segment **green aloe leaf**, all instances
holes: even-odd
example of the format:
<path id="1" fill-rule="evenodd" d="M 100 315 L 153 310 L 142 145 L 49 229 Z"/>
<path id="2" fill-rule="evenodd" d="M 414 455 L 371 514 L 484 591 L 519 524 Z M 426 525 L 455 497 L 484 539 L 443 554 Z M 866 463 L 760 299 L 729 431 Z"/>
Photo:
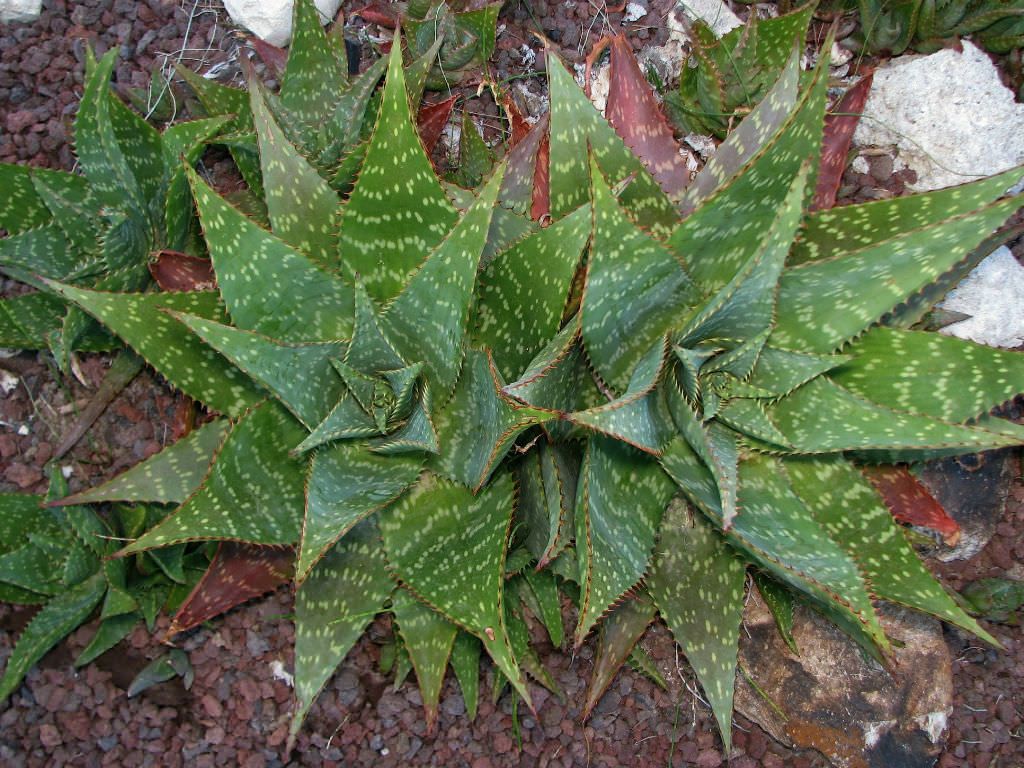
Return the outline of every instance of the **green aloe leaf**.
<path id="1" fill-rule="evenodd" d="M 469 719 L 474 720 L 477 714 L 479 697 L 479 663 L 481 652 L 481 642 L 469 632 L 459 631 L 457 635 L 453 646 L 450 663 L 460 687 Z"/>
<path id="2" fill-rule="evenodd" d="M 87 268 L 88 259 L 96 254 L 101 233 L 100 221 L 103 216 L 102 210 L 93 198 L 91 186 L 85 177 L 54 170 L 39 169 L 32 172 L 31 180 L 37 194 L 52 214 L 52 220 L 61 230 L 79 259 L 83 259 L 83 267 Z"/>
<path id="3" fill-rule="evenodd" d="M 516 514 L 525 525 L 525 545 L 541 567 L 545 566 L 569 545 L 574 531 L 574 508 L 579 471 L 578 462 L 570 455 L 568 447 L 549 445 L 545 440 L 537 450 L 527 452 L 518 467 L 519 481 L 519 501 Z"/>
<path id="4" fill-rule="evenodd" d="M 529 703 L 530 698 L 506 634 L 502 601 L 504 568 L 508 531 L 512 519 L 514 488 L 512 476 L 507 472 L 499 474 L 477 497 L 462 486 L 428 474 L 398 503 L 381 515 L 381 528 L 388 559 L 397 576 L 419 597 L 461 627 L 479 638 L 502 674 L 511 681 L 517 692 Z"/>
<path id="5" fill-rule="evenodd" d="M 308 428 L 313 428 L 324 419 L 344 392 L 343 384 L 330 362 L 344 355 L 346 342 L 323 342 L 300 344 L 279 342 L 256 333 L 241 330 L 196 316 L 173 313 L 174 317 L 187 326 L 191 331 L 276 396 L 285 407 Z M 299 370 L 303 376 L 295 376 Z"/>
<path id="6" fill-rule="evenodd" d="M 655 389 L 664 364 L 666 353 L 665 340 L 661 339 L 653 345 L 634 369 L 628 387 L 622 396 L 605 404 L 573 413 L 566 417 L 574 423 L 619 439 L 632 446 L 656 456 L 670 436 L 662 396 Z"/>
<path id="7" fill-rule="evenodd" d="M 608 385 L 616 392 L 625 389 L 632 371 L 655 342 L 680 321 L 697 302 L 700 297 L 693 283 L 677 259 L 658 241 L 635 224 L 621 207 L 595 160 L 591 157 L 590 174 L 593 202 L 593 236 L 582 308 L 582 326 L 584 343 L 591 362 Z"/>
<path id="8" fill-rule="evenodd" d="M 229 421 L 219 419 L 204 425 L 142 462 L 105 483 L 59 500 L 61 506 L 66 505 L 115 501 L 128 501 L 162 503 L 182 503 L 200 486 L 218 449 L 223 443 L 229 428 Z"/>
<path id="9" fill-rule="evenodd" d="M 505 378 L 519 375 L 558 329 L 568 298 L 571 285 L 588 239 L 591 219 L 589 206 L 583 206 L 559 221 L 528 236 L 495 256 L 480 275 L 475 312 L 474 342 L 492 349 L 497 368 Z"/>
<path id="10" fill-rule="evenodd" d="M 875 450 L 918 451 L 932 449 L 957 449 L 961 452 L 985 450 L 1017 444 L 1019 440 L 1007 434 L 1001 434 L 996 424 L 974 427 L 952 424 L 926 416 L 887 408 L 858 396 L 820 376 L 767 409 L 772 421 L 798 453 L 829 453 L 848 450 Z"/>
<path id="11" fill-rule="evenodd" d="M 296 581 L 302 583 L 328 548 L 347 533 L 350 529 L 372 513 L 387 506 L 417 479 L 423 466 L 422 458 L 412 456 L 381 456 L 371 451 L 365 443 L 342 441 L 320 451 L 313 458 L 307 485 L 305 515 L 296 570 Z"/>
<path id="12" fill-rule="evenodd" d="M 994 645 L 999 644 L 950 597 L 923 565 L 870 482 L 852 465 L 841 457 L 787 458 L 785 466 L 795 491 L 833 539 L 840 544 L 857 563 L 876 596 L 927 612 L 961 627 Z"/>
<path id="13" fill-rule="evenodd" d="M 827 260 L 811 261 L 786 270 L 780 280 L 776 326 L 771 339 L 775 346 L 808 352 L 829 353 L 867 328 L 911 294 L 923 288 L 949 270 L 986 236 L 1005 221 L 1021 204 L 1020 198 L 1011 198 L 984 207 L 974 212 L 896 236 L 888 240 L 853 251 L 848 251 Z"/>
<path id="14" fill-rule="evenodd" d="M 383 319 L 388 336 L 406 360 L 423 360 L 427 378 L 443 396 L 449 394 L 456 381 L 462 362 L 467 324 L 479 260 L 484 247 L 503 171 L 504 165 L 498 167 L 471 207 L 447 236 L 430 254 L 402 291 L 388 307 Z M 368 291 L 372 285 L 367 281 Z"/>
<path id="15" fill-rule="evenodd" d="M 45 349 L 47 345 L 47 335 L 60 327 L 66 308 L 62 302 L 42 292 L 36 292 L 0 300 L 0 347 L 20 349 Z"/>
<path id="16" fill-rule="evenodd" d="M 8 234 L 15 234 L 44 225 L 51 220 L 51 214 L 45 202 L 40 198 L 33 185 L 33 170 L 26 166 L 4 163 L 0 165 L 0 185 L 6 192 L 0 207 L 0 228 L 7 230 Z"/>
<path id="17" fill-rule="evenodd" d="M 1024 379 L 1024 355 L 980 345 L 953 337 L 919 331 L 902 331 L 879 327 L 870 331 L 845 350 L 851 360 L 830 373 L 830 378 L 859 396 L 877 403 L 883 403 L 902 411 L 912 411 L 950 422 L 965 422 L 1014 397 Z"/>
<path id="18" fill-rule="evenodd" d="M 250 84 L 251 107 L 258 138 L 262 173 L 266 190 L 266 202 L 274 234 L 323 268 L 334 269 L 337 265 L 337 225 L 339 202 L 337 194 L 289 141 L 268 110 L 259 84 L 253 80 Z"/>
<path id="19" fill-rule="evenodd" d="M 319 169 L 335 168 L 344 162 L 355 162 L 360 153 L 355 149 L 360 140 L 365 117 L 377 84 L 384 75 L 387 68 L 388 58 L 382 57 L 371 64 L 367 69 L 352 80 L 349 88 L 341 96 L 335 105 L 332 113 L 320 128 L 317 143 L 321 148 L 315 159 L 315 163 Z M 362 164 L 362 157 L 358 157 L 358 164 Z"/>
<path id="20" fill-rule="evenodd" d="M 224 309 L 217 294 L 210 292 L 119 294 L 90 291 L 56 283 L 48 283 L 50 288 L 79 306 L 121 338 L 176 387 L 215 410 L 233 417 L 241 414 L 264 397 L 260 389 L 225 359 L 199 340 L 182 324 L 167 314 L 168 310 L 220 320 L 224 320 Z"/>
<path id="21" fill-rule="evenodd" d="M 331 341 L 348 337 L 352 328 L 353 290 L 338 277 L 323 270 L 308 258 L 261 228 L 222 199 L 193 172 L 188 171 L 221 294 L 232 318 L 238 327 L 258 332 L 283 341 Z"/>
<path id="22" fill-rule="evenodd" d="M 127 165 L 138 184 L 141 197 L 145 204 L 143 220 L 154 230 L 162 221 L 163 207 L 160 195 L 165 172 L 161 134 L 144 119 L 131 110 L 107 87 L 106 94 L 109 101 L 109 113 L 112 129 Z M 76 137 L 76 147 L 82 138 Z"/>
<path id="23" fill-rule="evenodd" d="M 294 4 L 292 24 L 292 38 L 287 63 L 282 78 L 280 96 L 281 104 L 298 122 L 307 126 L 318 126 L 329 114 L 339 95 L 347 89 L 348 83 L 346 62 L 329 39 L 323 28 L 320 13 L 311 0 L 298 0 Z"/>
<path id="24" fill-rule="evenodd" d="M 620 197 L 620 202 L 641 227 L 658 236 L 667 235 L 678 218 L 672 203 L 644 167 L 586 97 L 553 49 L 547 50 L 547 68 L 551 103 L 550 118 L 550 200 L 552 217 L 558 220 L 588 202 L 588 191 L 590 187 L 589 152 L 593 154 L 603 173 L 615 185 L 636 174 Z"/>
<path id="25" fill-rule="evenodd" d="M 54 597 L 32 620 L 19 637 L 5 667 L 3 676 L 0 680 L 0 701 L 4 700 L 18 688 L 27 672 L 51 648 L 88 618 L 99 603 L 106 590 L 106 583 L 102 575 L 98 573 Z"/>
<path id="26" fill-rule="evenodd" d="M 773 617 L 780 635 L 793 654 L 799 656 L 799 650 L 793 634 L 795 598 L 791 590 L 759 571 L 753 570 L 752 577 L 763 600 Z"/>
<path id="27" fill-rule="evenodd" d="M 381 611 L 393 587 L 379 542 L 379 533 L 373 520 L 366 520 L 354 528 L 319 561 L 302 587 L 296 592 L 295 611 L 295 687 L 296 705 L 290 728 L 290 739 L 294 740 L 311 705 L 338 665 L 356 643 L 376 614 Z"/>
<path id="28" fill-rule="evenodd" d="M 655 616 L 656 608 L 648 595 L 642 594 L 637 597 L 625 600 L 611 611 L 602 623 L 594 661 L 594 667 L 581 711 L 581 718 L 586 720 L 603 695 L 622 666 L 628 659 Z"/>
<path id="29" fill-rule="evenodd" d="M 470 349 L 457 387 L 449 403 L 436 417 L 441 452 L 431 466 L 436 471 L 475 490 L 482 487 L 517 437 L 530 427 L 552 418 L 554 414 L 518 404 L 502 392 L 504 386 L 488 354 Z"/>
<path id="30" fill-rule="evenodd" d="M 555 577 L 552 571 L 528 569 L 524 571 L 524 579 L 529 588 L 527 594 L 529 607 L 534 614 L 543 624 L 553 646 L 557 648 L 562 646 L 564 639 L 564 630 L 560 595 Z"/>
<path id="31" fill-rule="evenodd" d="M 506 393 L 520 401 L 538 408 L 544 408 L 559 411 L 570 411 L 575 409 L 578 399 L 575 385 L 579 378 L 584 365 L 580 337 L 580 317 L 577 313 L 537 354 L 517 381 L 508 384 L 505 388 Z"/>
<path id="32" fill-rule="evenodd" d="M 392 609 L 400 632 L 416 673 L 419 688 L 425 709 L 428 733 L 433 733 L 436 725 L 441 691 L 445 674 L 452 651 L 458 628 L 443 616 L 418 600 L 406 589 L 397 589 L 392 598 Z"/>
<path id="33" fill-rule="evenodd" d="M 731 727 L 740 626 L 743 611 L 745 568 L 719 535 L 700 516 L 689 513 L 685 503 L 675 503 L 670 506 L 663 519 L 660 530 L 656 556 L 647 580 L 648 588 L 660 612 L 693 668 L 712 707 L 727 753 L 731 747 Z"/>
<path id="34" fill-rule="evenodd" d="M 71 249 L 61 228 L 54 222 L 0 240 L 0 267 L 6 274 L 30 285 L 41 287 L 39 278 L 62 279 L 68 274 L 74 272 L 80 265 L 80 255 Z"/>
<path id="35" fill-rule="evenodd" d="M 305 462 L 296 461 L 289 456 L 289 448 L 301 440 L 305 430 L 282 408 L 271 401 L 257 407 L 242 418 L 227 437 L 207 478 L 198 491 L 162 522 L 122 550 L 124 555 L 186 541 L 222 539 L 264 544 L 292 544 L 299 540 L 304 496 Z"/>
<path id="36" fill-rule="evenodd" d="M 139 621 L 141 617 L 138 612 L 129 612 L 104 619 L 86 646 L 74 661 L 75 667 L 80 667 L 90 663 L 101 655 L 115 646 L 129 634 Z"/>
<path id="37" fill-rule="evenodd" d="M 644 576 L 648 568 L 662 514 L 674 492 L 673 483 L 656 463 L 642 454 L 606 438 L 592 437 L 589 442 L 577 492 L 576 521 L 576 549 L 580 562 L 579 574 L 582 587 L 579 620 L 575 633 L 575 644 L 578 648 L 598 619 Z"/>
<path id="38" fill-rule="evenodd" d="M 128 207 L 138 219 L 145 220 L 148 209 L 148 202 L 131 167 L 116 135 L 111 115 L 112 97 L 109 91 L 109 82 L 118 54 L 117 49 L 112 49 L 105 54 L 88 76 L 75 122 L 75 135 L 78 160 L 97 200 L 102 204 L 117 209 Z"/>
<path id="39" fill-rule="evenodd" d="M 820 65 L 797 104 L 782 125 L 738 171 L 679 225 L 669 240 L 669 246 L 687 266 L 696 282 L 710 290 L 717 290 L 729 283 L 761 246 L 760 238 L 752 237 L 750 233 L 766 233 L 778 216 L 796 175 L 806 161 L 819 155 L 825 108 L 826 68 Z M 814 182 L 813 173 L 808 176 L 804 189 L 814 191 Z M 699 179 L 689 189 L 699 189 Z M 796 66 L 792 60 L 788 68 Z"/>
<path id="40" fill-rule="evenodd" d="M 362 277 L 371 296 L 382 302 L 395 297 L 422 262 L 423 255 L 438 246 L 455 223 L 457 214 L 449 203 L 435 176 L 414 124 L 406 90 L 401 58 L 401 45 L 396 33 L 390 57 L 381 108 L 357 185 L 343 211 L 340 244 L 342 265 L 349 275 Z M 378 236 L 383 227 L 388 233 L 386 240 Z"/>

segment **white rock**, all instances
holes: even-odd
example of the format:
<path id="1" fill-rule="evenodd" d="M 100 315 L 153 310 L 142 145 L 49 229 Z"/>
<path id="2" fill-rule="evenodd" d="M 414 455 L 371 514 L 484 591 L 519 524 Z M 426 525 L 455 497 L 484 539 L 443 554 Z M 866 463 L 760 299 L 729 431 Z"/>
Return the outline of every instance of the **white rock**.
<path id="1" fill-rule="evenodd" d="M 1012 348 L 1024 344 L 1024 269 L 1007 247 L 1003 246 L 984 259 L 938 306 L 944 309 L 970 315 L 970 318 L 942 328 L 940 332 L 990 346 Z"/>
<path id="2" fill-rule="evenodd" d="M 896 146 L 904 162 L 918 173 L 918 181 L 909 187 L 916 192 L 955 185 L 1006 170 L 1024 162 L 1024 104 L 1016 103 L 1012 92 L 1002 85 L 995 67 L 984 53 L 968 41 L 964 41 L 962 54 L 949 48 L 928 56 L 902 57 L 891 61 L 876 71 L 872 89 L 854 138 L 857 145 Z"/>
<path id="3" fill-rule="evenodd" d="M 647 15 L 648 11 L 644 6 L 636 2 L 629 2 L 626 6 L 624 15 L 622 19 L 623 23 L 632 23 L 637 21 Z"/>
<path id="4" fill-rule="evenodd" d="M 0 369 L 0 391 L 5 397 L 15 390 L 16 390 L 20 382 L 19 378 L 15 375 L 3 369 Z"/>
<path id="5" fill-rule="evenodd" d="M 13 22 L 29 22 L 38 18 L 41 12 L 42 0 L 0 0 L 0 22 L 4 23 Z"/>
<path id="6" fill-rule="evenodd" d="M 245 28 L 272 45 L 283 46 L 291 40 L 293 0 L 224 0 L 224 8 L 235 23 Z M 326 23 L 334 18 L 341 4 L 341 0 L 315 0 L 315 4 L 321 15 L 322 22 Z"/>
<path id="7" fill-rule="evenodd" d="M 682 0 L 682 5 L 687 15 L 694 19 L 699 19 L 705 22 L 719 38 L 728 32 L 742 25 L 741 21 L 726 4 L 719 0 Z"/>

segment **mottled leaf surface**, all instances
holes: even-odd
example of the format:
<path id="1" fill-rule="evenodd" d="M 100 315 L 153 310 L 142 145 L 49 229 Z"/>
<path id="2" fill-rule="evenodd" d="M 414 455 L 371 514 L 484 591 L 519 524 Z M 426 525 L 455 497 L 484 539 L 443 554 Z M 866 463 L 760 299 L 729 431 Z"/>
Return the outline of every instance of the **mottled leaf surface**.
<path id="1" fill-rule="evenodd" d="M 393 595 L 392 608 L 397 624 L 414 667 L 426 715 L 428 733 L 434 732 L 438 714 L 441 689 L 458 628 L 446 618 L 415 598 L 409 591 L 399 588 Z"/>
<path id="2" fill-rule="evenodd" d="M 586 720 L 603 695 L 622 666 L 630 656 L 635 646 L 655 617 L 656 607 L 645 593 L 635 598 L 626 599 L 609 613 L 602 623 L 594 660 L 594 668 L 588 686 L 581 713 L 582 719 Z"/>
<path id="3" fill-rule="evenodd" d="M 674 491 L 671 481 L 654 460 L 606 438 L 592 437 L 589 443 L 577 493 L 576 520 L 576 548 L 580 563 L 581 596 L 579 621 L 575 634 L 575 645 L 579 647 L 598 619 L 644 576 L 649 564 L 662 515 Z"/>
<path id="4" fill-rule="evenodd" d="M 254 409 L 239 421 L 225 441 L 207 478 L 198 491 L 161 523 L 122 550 L 126 554 L 185 541 L 212 539 L 226 539 L 259 544 L 293 544 L 299 540 L 304 493 L 304 462 L 298 462 L 288 455 L 289 448 L 301 440 L 304 430 L 282 407 L 270 401 Z"/>
<path id="5" fill-rule="evenodd" d="M 670 505 L 660 527 L 656 554 L 647 582 L 649 591 L 677 643 L 681 646 L 711 705 L 727 752 L 731 744 L 731 726 L 740 626 L 743 610 L 745 567 L 715 531 L 701 517 L 691 514 L 684 502 Z"/>

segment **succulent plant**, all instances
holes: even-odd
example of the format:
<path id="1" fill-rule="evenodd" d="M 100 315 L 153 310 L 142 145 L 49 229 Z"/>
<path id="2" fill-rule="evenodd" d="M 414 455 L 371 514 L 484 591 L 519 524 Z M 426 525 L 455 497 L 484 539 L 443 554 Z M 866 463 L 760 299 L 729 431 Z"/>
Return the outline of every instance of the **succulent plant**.
<path id="1" fill-rule="evenodd" d="M 124 538 L 135 538 L 161 518 L 161 511 L 156 507 L 119 505 L 105 518 L 86 506 L 41 509 L 41 504 L 67 495 L 67 484 L 59 469 L 53 469 L 48 497 L 19 494 L 0 494 L 0 517 L 5 535 L 0 543 L 0 600 L 14 604 L 43 605 L 21 635 L 0 679 L 0 700 L 6 699 L 20 684 L 26 673 L 47 651 L 83 623 L 100 607 L 100 624 L 88 645 L 74 662 L 77 667 L 88 663 L 122 640 L 143 619 L 152 631 L 159 611 L 177 606 L 203 572 L 208 559 L 202 547 L 182 545 L 145 553 L 135 558 L 111 558 Z"/>
<path id="2" fill-rule="evenodd" d="M 667 91 L 664 96 L 666 114 L 683 133 L 709 134 L 721 139 L 763 98 L 782 72 L 789 54 L 791 43 L 796 38 L 805 39 L 815 3 L 811 3 L 780 17 L 761 20 L 755 10 L 751 10 L 746 24 L 718 38 L 707 24 L 699 20 L 692 25 L 691 54 L 695 66 L 683 67 L 678 88 Z"/>
<path id="3" fill-rule="evenodd" d="M 555 53 L 549 53 L 551 222 L 541 229 L 527 218 L 537 160 L 515 147 L 474 193 L 439 183 L 417 135 L 396 35 L 376 120 L 354 186 L 343 198 L 290 141 L 270 110 L 253 109 L 270 231 L 229 204 L 194 173 L 188 174 L 217 280 L 216 292 L 108 293 L 49 280 L 47 286 L 107 326 L 179 389 L 225 417 L 207 426 L 227 432 L 217 447 L 197 431 L 114 481 L 68 501 L 125 500 L 179 504 L 163 521 L 120 551 L 125 556 L 204 539 L 296 546 L 295 735 L 317 694 L 376 613 L 389 609 L 400 633 L 390 659 L 400 671 L 414 668 L 432 724 L 446 668 L 451 665 L 474 712 L 481 650 L 528 706 L 526 675 L 551 686 L 526 632 L 524 608 L 540 619 L 556 645 L 563 640 L 560 591 L 578 603 L 574 645 L 602 627 L 587 711 L 625 659 L 646 666 L 634 644 L 659 613 L 697 673 L 728 746 L 741 615 L 748 568 L 777 607 L 782 628 L 794 593 L 831 619 L 878 659 L 891 652 L 874 603 L 885 599 L 928 612 L 992 640 L 929 575 L 858 465 L 972 452 L 1022 443 L 1024 430 L 988 411 L 1017 393 L 1024 369 L 1023 357 L 910 328 L 941 295 L 936 287 L 1022 203 L 1004 196 L 1022 170 L 945 191 L 808 213 L 820 155 L 826 80 L 823 67 L 801 78 L 795 49 L 767 94 L 674 203 L 582 93 Z"/>
<path id="4" fill-rule="evenodd" d="M 503 2 L 460 1 L 449 3 L 442 0 L 410 0 L 401 21 L 407 35 L 410 52 L 417 57 L 436 53 L 425 85 L 432 90 L 444 90 L 460 83 L 469 71 L 482 67 L 492 54 L 496 45 L 496 24 Z"/>
<path id="5" fill-rule="evenodd" d="M 65 369 L 68 353 L 74 349 L 109 349 L 112 343 L 81 310 L 70 309 L 44 285 L 42 277 L 103 290 L 143 290 L 150 282 L 148 267 L 151 252 L 161 248 L 181 249 L 186 246 L 194 216 L 185 176 L 185 165 L 196 162 L 207 141 L 225 125 L 225 117 L 178 123 L 159 133 L 130 109 L 111 91 L 109 83 L 117 52 L 110 51 L 98 63 L 89 56 L 84 90 L 75 122 L 75 137 L 81 174 L 0 163 L 0 186 L 5 191 L 0 206 L 0 227 L 9 235 L 0 240 L 0 272 L 41 290 L 0 301 L 0 346 L 20 348 L 51 348 Z"/>

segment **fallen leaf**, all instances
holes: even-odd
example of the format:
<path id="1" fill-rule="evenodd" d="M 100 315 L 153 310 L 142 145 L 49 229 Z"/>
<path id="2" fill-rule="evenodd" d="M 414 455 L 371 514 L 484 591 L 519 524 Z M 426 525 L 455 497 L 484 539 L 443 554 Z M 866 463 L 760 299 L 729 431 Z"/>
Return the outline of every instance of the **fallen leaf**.
<path id="1" fill-rule="evenodd" d="M 448 121 L 458 96 L 453 96 L 435 104 L 425 104 L 419 109 L 417 121 L 420 137 L 426 151 L 429 156 L 440 138 L 444 128 Z"/>
<path id="2" fill-rule="evenodd" d="M 849 89 L 825 119 L 820 165 L 816 188 L 811 207 L 812 210 L 828 209 L 835 205 L 836 198 L 846 164 L 849 148 L 872 84 L 873 73 L 868 73 Z"/>
<path id="3" fill-rule="evenodd" d="M 954 520 L 916 477 L 906 467 L 892 466 L 873 466 L 863 468 L 862 472 L 874 486 L 895 518 L 899 522 L 932 530 L 940 534 L 948 546 L 956 546 L 961 534 L 959 524 Z"/>
<path id="4" fill-rule="evenodd" d="M 192 291 L 213 290 L 216 286 L 212 264 L 210 260 L 171 250 L 160 250 L 149 264 L 150 273 L 163 291 Z"/>

